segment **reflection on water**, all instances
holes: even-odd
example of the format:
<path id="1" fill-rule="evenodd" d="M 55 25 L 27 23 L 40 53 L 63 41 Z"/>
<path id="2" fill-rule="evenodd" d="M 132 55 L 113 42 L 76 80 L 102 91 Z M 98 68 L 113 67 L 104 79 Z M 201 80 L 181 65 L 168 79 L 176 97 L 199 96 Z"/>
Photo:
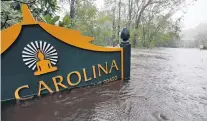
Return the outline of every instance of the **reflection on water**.
<path id="1" fill-rule="evenodd" d="M 85 120 L 102 121 L 207 121 L 207 51 L 201 51 L 197 49 L 167 49 L 163 48 L 161 49 L 144 50 L 136 49 L 132 49 L 132 71 L 131 80 L 127 82 L 119 81 L 111 83 L 90 88 L 81 88 L 73 90 L 70 92 L 65 92 L 61 94 L 57 94 L 26 102 L 24 104 L 14 105 L 2 109 L 2 117 L 3 121 L 81 121 Z"/>

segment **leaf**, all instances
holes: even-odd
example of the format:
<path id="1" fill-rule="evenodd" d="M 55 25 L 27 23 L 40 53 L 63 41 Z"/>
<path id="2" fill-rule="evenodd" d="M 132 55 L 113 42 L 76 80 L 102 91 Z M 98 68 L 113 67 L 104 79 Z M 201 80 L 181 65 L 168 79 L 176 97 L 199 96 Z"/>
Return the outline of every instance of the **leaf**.
<path id="1" fill-rule="evenodd" d="M 47 16 L 44 16 L 44 20 L 45 19 L 47 23 L 51 23 L 53 21 L 51 19 L 53 18 L 49 15 L 45 15 Z"/>
<path id="2" fill-rule="evenodd" d="M 65 15 L 63 19 L 63 24 L 65 25 L 69 25 L 70 23 L 70 17 L 69 19 L 68 15 Z"/>
<path id="3" fill-rule="evenodd" d="M 52 24 L 55 24 L 60 18 L 60 16 L 55 16 L 51 21 Z"/>
<path id="4" fill-rule="evenodd" d="M 64 25 L 62 21 L 59 21 L 59 26 L 63 27 Z"/>

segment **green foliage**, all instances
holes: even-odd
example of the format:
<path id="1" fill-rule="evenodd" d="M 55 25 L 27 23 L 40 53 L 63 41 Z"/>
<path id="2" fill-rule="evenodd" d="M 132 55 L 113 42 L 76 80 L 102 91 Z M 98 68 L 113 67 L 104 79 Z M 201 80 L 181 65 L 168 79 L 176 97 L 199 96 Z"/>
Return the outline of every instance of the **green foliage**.
<path id="1" fill-rule="evenodd" d="M 34 17 L 35 18 L 41 21 L 46 21 L 41 19 L 43 19 L 46 17 L 47 21 L 46 19 L 47 22 L 52 24 L 56 22 L 59 17 L 49 17 L 55 15 L 55 12 L 59 10 L 59 8 L 57 4 L 57 0 L 19 0 L 22 2 L 14 1 L 1 1 L 1 29 L 4 29 L 12 25 L 21 21 L 22 20 L 21 9 L 21 4 L 23 3 L 28 4 L 28 6 L 32 13 Z M 45 17 L 40 17 L 43 16 Z"/>
<path id="2" fill-rule="evenodd" d="M 54 24 L 59 20 L 60 16 L 55 16 L 52 20 L 53 25 Z"/>
<path id="3" fill-rule="evenodd" d="M 49 23 L 50 24 L 55 24 L 60 18 L 60 16 L 57 16 L 53 17 L 49 15 L 45 15 L 44 18 L 45 22 Z"/>
<path id="4" fill-rule="evenodd" d="M 119 43 L 119 37 L 118 32 L 120 32 L 122 28 L 128 26 L 130 33 L 130 43 L 134 44 L 136 39 L 136 45 L 132 45 L 135 47 L 143 47 L 166 46 L 170 46 L 175 44 L 179 38 L 179 34 L 180 30 L 179 23 L 180 19 L 174 21 L 170 19 L 173 13 L 173 9 L 169 10 L 169 8 L 175 8 L 181 5 L 185 0 L 171 0 L 163 2 L 160 0 L 156 0 L 157 2 L 153 0 L 139 1 L 141 0 L 105 0 L 104 8 L 102 10 L 98 10 L 93 0 L 75 0 L 75 17 L 72 19 L 70 18 L 69 11 L 62 12 L 63 7 L 70 8 L 70 1 L 66 0 L 60 0 L 63 2 L 68 2 L 59 8 L 60 2 L 59 0 L 36 0 L 35 3 L 28 4 L 31 11 L 34 17 L 40 21 L 43 21 L 50 24 L 54 24 L 58 25 L 62 27 L 75 29 L 81 31 L 81 33 L 85 35 L 95 37 L 93 44 L 101 45 L 102 46 L 111 45 L 115 43 Z M 2 25 L 6 22 L 5 26 L 1 27 L 2 29 L 11 26 L 11 25 L 21 21 L 20 3 L 13 1 L 11 2 L 2 2 L 1 9 L 1 23 Z M 148 2 L 152 2 L 141 12 L 142 7 Z M 133 8 L 128 9 L 129 2 L 131 2 L 131 7 Z M 129 14 L 131 11 L 131 20 L 129 20 Z M 21 0 L 24 2 L 27 2 L 31 0 Z M 140 14 L 140 21 L 137 20 Z M 6 21 L 8 16 L 9 20 Z"/>
<path id="5" fill-rule="evenodd" d="M 68 15 L 65 15 L 62 22 L 63 22 L 64 25 L 69 25 L 70 23 L 70 17 L 69 19 Z"/>
<path id="6" fill-rule="evenodd" d="M 9 27 L 9 26 L 14 24 L 21 20 L 22 18 L 20 14 L 20 10 L 16 10 L 13 8 L 14 4 L 11 4 L 14 2 L 9 2 L 1 1 L 1 29 L 5 29 L 5 28 Z"/>
<path id="7" fill-rule="evenodd" d="M 72 28 L 73 27 L 73 23 L 67 14 L 63 17 L 63 20 L 61 21 L 59 21 L 59 26 L 68 28 Z"/>

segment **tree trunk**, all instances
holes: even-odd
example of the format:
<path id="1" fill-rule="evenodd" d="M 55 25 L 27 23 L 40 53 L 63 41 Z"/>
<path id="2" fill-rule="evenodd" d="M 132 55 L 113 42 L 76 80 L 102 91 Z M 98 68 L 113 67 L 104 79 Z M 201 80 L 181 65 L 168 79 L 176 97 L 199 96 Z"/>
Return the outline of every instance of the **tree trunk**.
<path id="1" fill-rule="evenodd" d="M 121 16 L 121 0 L 119 0 L 119 6 L 118 19 L 118 30 L 117 34 L 118 40 L 119 41 L 120 26 Z"/>
<path id="2" fill-rule="evenodd" d="M 112 41 L 111 39 L 112 43 L 115 39 L 116 37 L 116 14 L 115 16 L 116 8 L 116 0 L 115 1 L 114 0 L 115 4 L 112 10 L 113 14 L 112 12 L 113 16 L 112 29 L 112 34 L 113 32 L 112 37 Z"/>
<path id="3" fill-rule="evenodd" d="M 147 7 L 149 6 L 152 1 L 153 0 L 148 0 L 148 1 L 141 9 L 137 18 L 136 22 L 135 29 L 138 29 L 141 18 L 142 14 Z"/>
<path id="4" fill-rule="evenodd" d="M 70 18 L 73 19 L 74 19 L 75 15 L 75 0 L 71 0 L 70 7 Z"/>
<path id="5" fill-rule="evenodd" d="M 133 7 L 132 9 L 133 5 L 133 0 L 128 0 L 128 13 L 129 11 L 128 16 L 128 26 L 127 24 L 128 28 L 129 30 L 131 26 L 132 15 L 132 11 Z"/>

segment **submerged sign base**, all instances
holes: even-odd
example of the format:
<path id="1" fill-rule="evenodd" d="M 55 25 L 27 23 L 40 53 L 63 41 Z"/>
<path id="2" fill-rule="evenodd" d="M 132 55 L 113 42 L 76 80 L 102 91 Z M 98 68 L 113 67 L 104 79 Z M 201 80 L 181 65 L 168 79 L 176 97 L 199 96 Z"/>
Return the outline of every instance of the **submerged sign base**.
<path id="1" fill-rule="evenodd" d="M 77 31 L 59 27 L 41 22 L 35 21 L 32 16 L 26 5 L 22 5 L 23 18 L 23 22 L 12 26 L 2 31 L 1 30 L 2 38 L 2 47 L 1 51 L 2 61 L 2 101 L 15 99 L 22 100 L 29 98 L 35 95 L 39 96 L 42 94 L 57 92 L 63 90 L 95 84 L 110 80 L 122 80 L 124 77 L 124 63 L 125 63 L 123 55 L 124 55 L 123 48 L 106 48 L 94 45 L 89 42 L 93 40 L 91 37 L 83 36 Z"/>

